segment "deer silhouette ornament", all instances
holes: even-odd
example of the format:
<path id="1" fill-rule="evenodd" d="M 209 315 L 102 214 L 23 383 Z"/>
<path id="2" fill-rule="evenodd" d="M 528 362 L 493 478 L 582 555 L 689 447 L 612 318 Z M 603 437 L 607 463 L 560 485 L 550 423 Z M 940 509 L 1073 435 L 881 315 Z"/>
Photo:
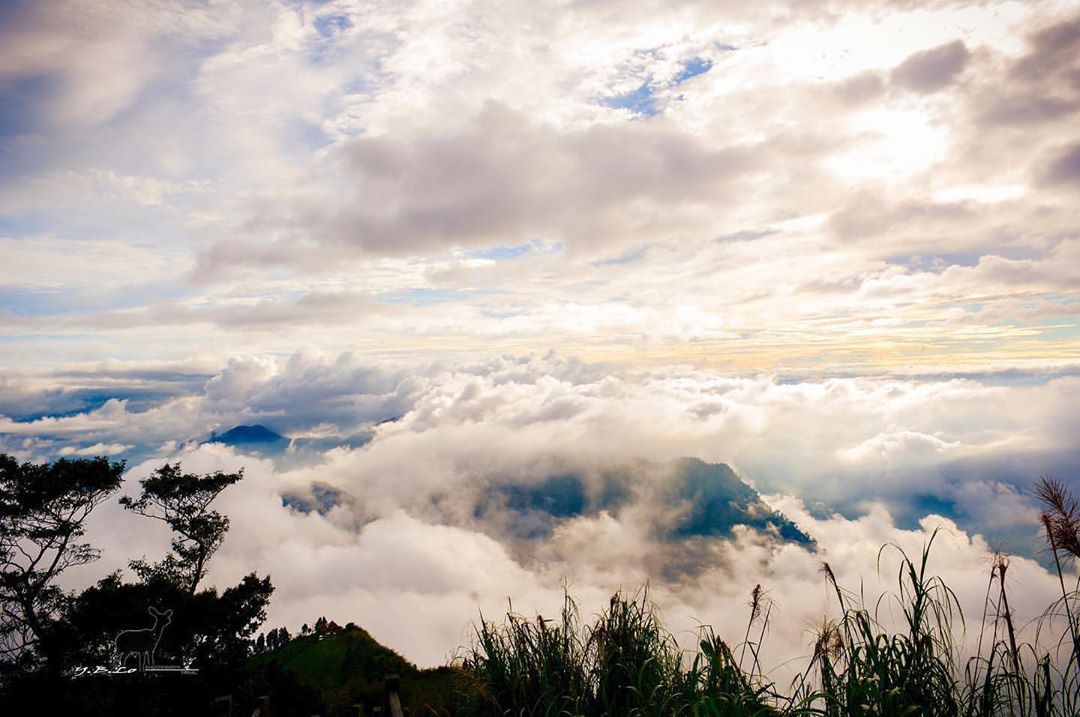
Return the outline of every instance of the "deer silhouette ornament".
<path id="1" fill-rule="evenodd" d="M 154 619 L 154 624 L 148 628 L 132 630 L 125 630 L 117 634 L 114 643 L 119 664 L 122 668 L 133 654 L 137 659 L 138 669 L 143 670 L 154 665 L 155 654 L 165 627 L 169 625 L 173 614 L 172 610 L 159 611 L 151 605 L 147 611 Z"/>

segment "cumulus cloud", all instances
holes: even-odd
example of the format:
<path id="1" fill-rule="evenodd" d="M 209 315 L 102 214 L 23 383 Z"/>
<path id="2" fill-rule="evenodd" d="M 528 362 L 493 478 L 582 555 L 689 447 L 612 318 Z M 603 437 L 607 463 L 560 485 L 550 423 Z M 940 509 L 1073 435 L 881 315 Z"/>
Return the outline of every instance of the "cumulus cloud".
<path id="1" fill-rule="evenodd" d="M 1050 184 L 1074 184 L 1080 181 L 1080 144 L 1075 144 L 1060 149 L 1047 165 L 1043 172 L 1042 179 Z"/>
<path id="2" fill-rule="evenodd" d="M 19 110 L 30 113 L 42 124 L 82 125 L 104 123 L 129 108 L 160 69 L 161 51 L 194 36 L 213 37 L 219 30 L 206 11 L 190 3 L 178 6 L 150 3 L 134 7 L 114 2 L 87 4 L 71 2 L 44 4 L 18 2 L 6 4 L 3 14 L 2 52 L 0 56 L 0 80 L 18 101 Z"/>
<path id="3" fill-rule="evenodd" d="M 970 54 L 962 41 L 957 40 L 945 45 L 915 53 L 891 71 L 890 78 L 893 83 L 906 89 L 923 93 L 938 91 L 953 83 L 966 66 Z"/>
<path id="4" fill-rule="evenodd" d="M 303 264 L 305 254 L 320 262 L 355 252 L 414 253 L 440 248 L 501 242 L 518 243 L 539 236 L 585 250 L 632 236 L 655 236 L 657 231 L 678 231 L 681 216 L 670 211 L 673 203 L 692 209 L 722 192 L 731 196 L 737 181 L 763 169 L 773 151 L 755 144 L 715 148 L 673 128 L 649 125 L 597 125 L 583 131 L 559 132 L 500 104 L 489 104 L 458 132 L 400 139 L 385 136 L 355 139 L 342 147 L 326 178 L 316 180 L 328 188 L 329 194 L 301 200 L 286 215 L 264 214 L 250 229 L 259 239 L 219 245 L 202 258 L 201 270 L 211 271 L 221 264 L 253 262 Z"/>
<path id="5" fill-rule="evenodd" d="M 1041 77 L 1075 71 L 1075 50 L 1080 44 L 1080 17 L 1075 16 L 1057 21 L 1030 34 L 1030 49 L 1013 67 L 1011 71 L 1013 75 L 1026 78 Z"/>

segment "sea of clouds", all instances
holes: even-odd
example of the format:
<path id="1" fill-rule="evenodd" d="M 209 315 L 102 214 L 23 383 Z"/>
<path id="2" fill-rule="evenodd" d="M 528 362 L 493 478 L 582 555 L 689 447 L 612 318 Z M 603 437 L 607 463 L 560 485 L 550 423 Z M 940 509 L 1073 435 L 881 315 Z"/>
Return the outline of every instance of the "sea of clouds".
<path id="1" fill-rule="evenodd" d="M 471 621 L 507 610 L 555 614 L 566 583 L 587 615 L 602 608 L 614 589 L 634 590 L 647 583 L 670 626 L 686 639 L 703 623 L 736 642 L 744 629 L 749 591 L 760 582 L 776 605 L 766 660 L 776 664 L 809 651 L 815 627 L 834 605 L 820 570 L 827 560 L 843 586 L 873 595 L 894 586 L 898 553 L 879 550 L 891 542 L 915 557 L 938 528 L 931 565 L 955 589 L 969 616 L 980 616 L 994 549 L 1012 552 L 1009 580 L 1019 623 L 1037 618 L 1060 590 L 1039 551 L 1038 510 L 1029 488 L 1042 473 L 1075 481 L 1078 377 L 1067 372 L 1037 376 L 785 379 L 774 375 L 731 377 L 687 367 L 629 370 L 557 357 L 504 357 L 460 365 L 376 366 L 350 355 L 297 354 L 286 359 L 238 358 L 210 376 L 178 378 L 145 370 L 109 379 L 113 398 L 101 401 L 94 386 L 39 390 L 33 380 L 8 379 L 0 397 L 5 417 L 0 426 L 2 449 L 28 460 L 107 453 L 130 460 L 124 494 L 167 459 L 196 472 L 245 469 L 245 480 L 222 495 L 218 505 L 233 521 L 227 541 L 213 563 L 209 581 L 226 586 L 252 570 L 271 576 L 276 587 L 268 624 L 297 628 L 321 615 L 362 625 L 421 665 L 439 664 L 469 640 Z M 672 507 L 653 499 L 681 456 L 728 464 L 817 542 L 807 547 L 741 527 L 730 535 L 671 541 L 662 535 Z M 483 500 L 507 485 L 537 486 L 553 475 L 576 474 L 588 481 L 612 470 L 630 476 L 630 499 L 613 509 L 558 516 L 545 531 L 522 534 L 505 504 Z M 67 578 L 73 586 L 122 567 L 131 557 L 161 555 L 169 541 L 164 528 L 107 503 L 94 514 L 87 534 L 103 551 L 101 561 Z M 288 449 L 263 453 L 206 441 L 213 431 L 260 423 L 292 439 Z M 26 415 L 29 406 L 54 406 L 57 415 Z"/>

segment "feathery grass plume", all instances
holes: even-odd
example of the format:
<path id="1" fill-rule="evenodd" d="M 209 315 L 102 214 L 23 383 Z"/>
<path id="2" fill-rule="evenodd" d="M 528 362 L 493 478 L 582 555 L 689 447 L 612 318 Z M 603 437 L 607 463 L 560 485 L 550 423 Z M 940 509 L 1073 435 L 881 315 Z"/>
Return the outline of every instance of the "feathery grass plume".
<path id="1" fill-rule="evenodd" d="M 1021 661 L 1020 651 L 1017 642 L 1012 612 L 1009 606 L 1006 584 L 1006 576 L 1009 565 L 1009 561 L 999 552 L 995 558 L 994 568 L 997 574 L 999 593 L 999 614 L 1005 628 L 1008 642 L 1004 653 L 1009 662 L 1003 672 L 1007 685 L 1011 688 L 1016 707 L 1020 714 L 1025 713 L 1025 709 L 1027 693 L 1022 677 L 1024 670 Z"/>
<path id="2" fill-rule="evenodd" d="M 1048 531 L 1047 538 L 1053 549 L 1057 551 L 1062 551 L 1072 558 L 1080 558 L 1080 500 L 1075 497 L 1063 483 L 1049 476 L 1042 476 L 1035 486 L 1035 496 L 1048 507 L 1043 514 L 1043 521 Z"/>
<path id="3" fill-rule="evenodd" d="M 1042 476 L 1036 485 L 1035 495 L 1048 508 L 1040 515 L 1044 528 L 1047 542 L 1053 557 L 1061 591 L 1061 607 L 1069 624 L 1069 632 L 1072 639 L 1074 653 L 1080 661 L 1080 611 L 1074 612 L 1077 601 L 1075 594 L 1080 591 L 1080 583 L 1072 592 L 1074 597 L 1070 602 L 1070 593 L 1065 584 L 1063 564 L 1061 553 L 1065 552 L 1065 560 L 1074 560 L 1080 556 L 1080 503 L 1064 484 L 1048 476 Z"/>
<path id="4" fill-rule="evenodd" d="M 836 621 L 833 620 L 823 619 L 822 625 L 818 632 L 818 636 L 815 646 L 815 654 L 822 654 L 835 658 L 841 655 L 844 649 L 843 636 Z"/>
<path id="5" fill-rule="evenodd" d="M 1061 623 L 1052 607 L 1034 621 L 1034 639 L 1029 642 L 1020 642 L 1013 612 L 1010 606 L 1007 580 L 1010 561 L 1001 553 L 994 552 L 992 559 L 977 650 L 966 666 L 963 680 L 959 685 L 959 701 L 964 717 L 987 717 L 1001 715 L 1034 715 L 1038 717 L 1074 717 L 1080 713 L 1080 692 L 1076 664 L 1076 653 L 1066 631 L 1045 648 L 1043 636 L 1047 631 L 1054 632 Z"/>
<path id="6" fill-rule="evenodd" d="M 1035 485 L 1035 495 L 1047 509 L 1040 516 L 1048 546 L 1052 556 L 1062 596 L 1044 613 L 1043 619 L 1048 620 L 1054 617 L 1064 617 L 1068 625 L 1068 635 L 1071 640 L 1071 649 L 1061 673 L 1064 677 L 1054 691 L 1065 700 L 1071 699 L 1076 714 L 1080 714 L 1080 607 L 1080 577 L 1073 588 L 1067 587 L 1065 580 L 1065 565 L 1080 558 L 1080 501 L 1064 483 L 1044 474 Z M 1050 668 L 1048 658 L 1040 673 L 1046 683 L 1050 682 Z"/>
<path id="7" fill-rule="evenodd" d="M 751 598 L 749 604 L 751 610 L 740 654 L 739 663 L 739 668 L 742 669 L 743 662 L 747 648 L 750 644 L 750 634 L 753 624 L 757 621 L 761 614 L 761 606 L 763 594 L 763 589 L 761 584 L 756 584 L 751 593 Z"/>
<path id="8" fill-rule="evenodd" d="M 821 561 L 820 568 L 825 577 L 827 587 L 831 587 L 837 598 L 840 607 L 842 611 L 846 610 L 849 602 L 854 596 L 847 593 L 841 588 L 833 571 L 830 565 L 827 561 Z"/>

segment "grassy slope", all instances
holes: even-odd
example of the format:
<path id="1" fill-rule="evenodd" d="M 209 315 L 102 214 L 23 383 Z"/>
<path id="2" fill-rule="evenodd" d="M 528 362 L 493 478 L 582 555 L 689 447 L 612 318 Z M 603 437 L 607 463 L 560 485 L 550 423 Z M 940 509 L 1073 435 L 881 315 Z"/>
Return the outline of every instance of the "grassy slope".
<path id="1" fill-rule="evenodd" d="M 385 676 L 397 673 L 401 678 L 401 694 L 403 702 L 414 715 L 425 714 L 424 704 L 449 704 L 453 702 L 457 683 L 457 672 L 448 668 L 421 670 L 394 651 L 380 644 L 365 630 L 358 628 L 333 634 L 300 636 L 279 649 L 253 656 L 248 663 L 250 679 L 256 685 L 268 685 L 283 673 L 290 675 L 289 682 L 309 688 L 316 693 L 328 715 L 349 713 L 348 706 L 360 703 L 365 705 L 368 715 L 375 705 L 381 704 Z"/>

